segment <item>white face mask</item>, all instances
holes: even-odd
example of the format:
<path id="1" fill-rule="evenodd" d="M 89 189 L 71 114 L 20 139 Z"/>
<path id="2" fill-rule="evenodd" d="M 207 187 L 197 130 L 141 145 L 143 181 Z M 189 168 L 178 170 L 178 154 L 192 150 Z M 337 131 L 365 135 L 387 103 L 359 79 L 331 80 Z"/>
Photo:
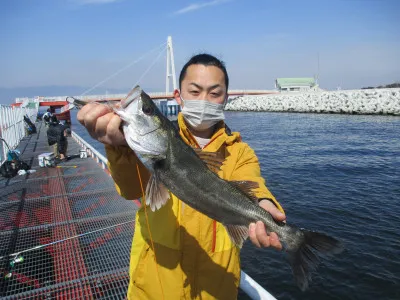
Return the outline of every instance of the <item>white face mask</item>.
<path id="1" fill-rule="evenodd" d="M 181 96 L 181 99 L 184 105 L 182 109 L 182 113 L 186 121 L 193 129 L 201 131 L 210 128 L 220 121 L 225 119 L 223 109 L 224 105 L 210 102 L 207 100 L 184 100 Z"/>

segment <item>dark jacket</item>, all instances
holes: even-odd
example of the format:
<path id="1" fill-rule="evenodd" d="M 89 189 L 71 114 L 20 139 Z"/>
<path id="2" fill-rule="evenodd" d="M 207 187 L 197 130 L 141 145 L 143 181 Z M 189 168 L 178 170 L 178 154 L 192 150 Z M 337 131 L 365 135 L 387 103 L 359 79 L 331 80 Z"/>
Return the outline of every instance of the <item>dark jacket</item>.
<path id="1" fill-rule="evenodd" d="M 66 143 L 66 139 L 64 135 L 64 129 L 65 129 L 63 125 L 58 123 L 50 123 L 47 132 L 48 143 L 49 145 L 50 146 L 56 143 L 58 144 L 58 148 L 60 153 L 62 153 Z"/>

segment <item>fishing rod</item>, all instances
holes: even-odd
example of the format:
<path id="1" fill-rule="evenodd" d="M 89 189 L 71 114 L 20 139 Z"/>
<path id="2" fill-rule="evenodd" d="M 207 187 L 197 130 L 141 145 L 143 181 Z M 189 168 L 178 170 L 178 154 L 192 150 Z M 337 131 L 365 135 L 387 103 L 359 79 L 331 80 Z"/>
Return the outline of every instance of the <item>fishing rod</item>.
<path id="1" fill-rule="evenodd" d="M 60 168 L 77 168 L 77 166 L 75 165 L 58 165 L 55 167 Z"/>
<path id="2" fill-rule="evenodd" d="M 11 149 L 5 140 L 5 138 L 4 140 L 1 136 L 0 139 L 0 140 L 4 142 L 8 149 L 11 150 Z"/>
<path id="3" fill-rule="evenodd" d="M 21 254 L 45 248 L 49 246 L 53 245 L 70 240 L 81 237 L 98 232 L 108 229 L 115 228 L 113 227 L 121 226 L 126 224 L 135 222 L 135 220 L 130 220 L 132 221 L 128 221 L 121 223 L 109 226 L 92 231 L 73 236 L 45 244 L 39 245 L 32 248 L 27 249 L 7 255 L 3 256 L 0 257 L 0 260 L 13 257 L 14 258 L 10 260 L 10 265 L 12 269 L 16 263 L 19 263 L 24 261 L 24 259 Z M 4 277 L 9 278 L 13 275 L 11 271 Z"/>

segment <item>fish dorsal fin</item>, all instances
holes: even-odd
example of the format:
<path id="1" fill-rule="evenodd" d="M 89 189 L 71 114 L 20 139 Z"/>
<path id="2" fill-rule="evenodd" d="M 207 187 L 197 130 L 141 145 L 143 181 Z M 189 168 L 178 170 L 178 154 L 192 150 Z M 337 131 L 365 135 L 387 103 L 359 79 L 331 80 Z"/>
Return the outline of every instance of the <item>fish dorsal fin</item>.
<path id="1" fill-rule="evenodd" d="M 168 189 L 160 182 L 154 174 L 152 174 L 148 182 L 146 189 L 146 205 L 149 205 L 152 211 L 154 211 L 160 209 L 168 200 L 170 196 L 169 193 Z"/>
<path id="2" fill-rule="evenodd" d="M 237 188 L 239 189 L 247 195 L 248 195 L 251 200 L 253 200 L 257 205 L 259 200 L 256 196 L 253 190 L 259 187 L 259 185 L 257 182 L 251 181 L 228 181 Z"/>
<path id="3" fill-rule="evenodd" d="M 239 225 L 227 225 L 226 228 L 229 235 L 233 242 L 240 248 L 242 247 L 244 241 L 247 239 L 248 235 L 248 228 L 247 226 Z"/>
<path id="4" fill-rule="evenodd" d="M 202 161 L 207 165 L 209 169 L 215 173 L 218 173 L 225 159 L 225 157 L 223 157 L 221 153 L 217 152 L 210 152 L 202 151 L 201 149 L 197 148 L 193 148 L 193 149 Z"/>

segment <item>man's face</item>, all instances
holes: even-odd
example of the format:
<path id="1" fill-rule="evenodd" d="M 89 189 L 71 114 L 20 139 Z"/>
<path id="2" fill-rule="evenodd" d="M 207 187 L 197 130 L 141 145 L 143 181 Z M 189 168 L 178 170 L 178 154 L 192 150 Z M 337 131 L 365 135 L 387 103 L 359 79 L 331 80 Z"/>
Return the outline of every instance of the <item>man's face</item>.
<path id="1" fill-rule="evenodd" d="M 181 102 L 180 96 L 185 100 L 207 100 L 210 102 L 218 104 L 223 104 L 227 96 L 226 92 L 225 77 L 223 72 L 218 67 L 212 66 L 207 66 L 196 64 L 188 67 L 184 78 L 181 84 L 181 91 L 175 91 L 174 97 L 178 103 L 183 106 Z"/>

